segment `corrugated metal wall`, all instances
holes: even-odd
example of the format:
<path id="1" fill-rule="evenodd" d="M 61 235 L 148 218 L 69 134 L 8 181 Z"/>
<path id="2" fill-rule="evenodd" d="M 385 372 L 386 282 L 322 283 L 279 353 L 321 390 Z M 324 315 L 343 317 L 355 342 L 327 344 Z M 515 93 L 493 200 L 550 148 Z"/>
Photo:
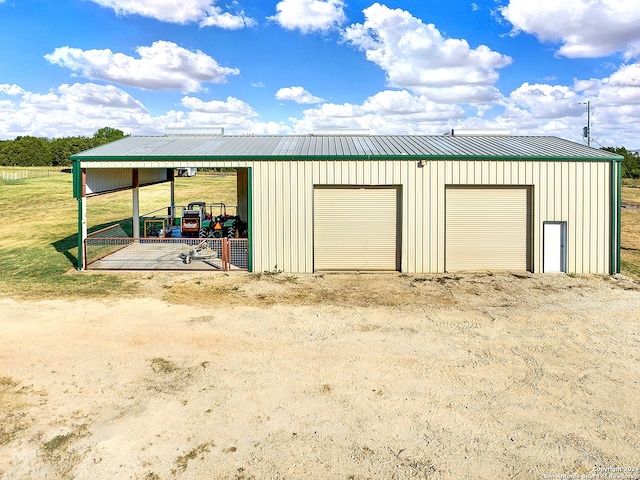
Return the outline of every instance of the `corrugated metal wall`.
<path id="1" fill-rule="evenodd" d="M 148 185 L 163 182 L 168 180 L 168 174 L 167 169 L 163 168 L 155 169 L 145 168 L 143 169 L 139 169 L 138 177 L 140 186 Z"/>
<path id="2" fill-rule="evenodd" d="M 567 221 L 567 272 L 572 273 L 610 273 L 611 162 L 549 161 L 433 160 L 420 167 L 417 160 L 278 160 L 217 162 L 209 160 L 190 162 L 189 166 L 250 168 L 252 206 L 252 246 L 254 271 L 281 269 L 288 272 L 311 273 L 313 269 L 313 194 L 315 185 L 373 185 L 402 186 L 402 252 L 401 271 L 408 273 L 442 273 L 445 268 L 445 186 L 450 185 L 512 185 L 531 186 L 533 199 L 532 252 L 533 272 L 542 272 L 543 221 Z M 117 181 L 99 188 L 110 188 L 126 183 L 127 168 L 165 168 L 177 165 L 175 161 L 132 161 L 128 162 L 109 162 L 109 166 L 126 169 L 111 171 Z"/>
<path id="3" fill-rule="evenodd" d="M 445 230 L 445 185 L 532 185 L 533 205 L 533 271 L 542 272 L 542 226 L 544 221 L 567 221 L 567 260 L 569 273 L 610 273 L 610 162 L 496 161 L 429 161 L 422 168 L 414 161 L 386 161 L 382 160 L 360 161 L 280 161 L 249 162 L 253 172 L 253 236 L 254 270 L 259 271 L 277 268 L 292 272 L 313 272 L 313 185 L 402 185 L 402 271 L 409 273 L 428 272 L 435 273 L 444 272 Z"/>
<path id="4" fill-rule="evenodd" d="M 110 168 L 108 169 L 92 169 L 88 170 L 87 175 L 86 193 L 89 195 L 98 194 L 132 187 L 132 173 L 131 169 L 126 169 Z"/>
<path id="5" fill-rule="evenodd" d="M 131 168 L 91 168 L 87 170 L 87 195 L 97 194 L 119 190 L 133 188 L 133 177 Z M 150 185 L 168 180 L 167 168 L 140 168 L 138 171 L 138 181 L 140 186 Z"/>

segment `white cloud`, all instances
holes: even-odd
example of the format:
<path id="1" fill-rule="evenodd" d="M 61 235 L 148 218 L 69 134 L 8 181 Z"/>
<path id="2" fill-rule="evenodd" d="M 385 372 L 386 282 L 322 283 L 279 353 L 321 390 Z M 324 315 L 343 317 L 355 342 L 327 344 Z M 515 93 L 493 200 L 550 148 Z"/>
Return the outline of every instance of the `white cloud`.
<path id="1" fill-rule="evenodd" d="M 346 41 L 366 52 L 366 58 L 385 70 L 389 86 L 404 88 L 440 101 L 456 101 L 460 103 L 469 103 L 493 101 L 500 96 L 492 86 L 499 77 L 497 70 L 512 63 L 511 57 L 495 52 L 483 44 L 473 50 L 464 39 L 444 38 L 434 24 L 426 24 L 406 11 L 399 9 L 393 10 L 383 5 L 376 3 L 363 11 L 365 15 L 365 23 L 349 26 L 343 34 Z M 458 89 L 455 95 L 450 95 L 451 89 Z"/>
<path id="2" fill-rule="evenodd" d="M 598 99 L 599 103 L 611 106 L 616 105 L 640 105 L 640 62 L 635 64 L 623 65 L 609 77 L 604 79 L 593 79 L 576 81 L 575 85 L 575 89 L 583 94 L 583 96 Z"/>
<path id="3" fill-rule="evenodd" d="M 622 52 L 627 59 L 638 57 L 640 53 L 640 11 L 637 0 L 538 0 L 534 2 L 530 0 L 510 0 L 508 5 L 500 8 L 501 15 L 513 25 L 513 33 L 526 32 L 534 35 L 542 41 L 559 42 L 563 45 L 558 50 L 559 55 L 572 58 L 581 57 L 599 57 Z"/>
<path id="4" fill-rule="evenodd" d="M 439 122 L 456 118 L 460 118 L 463 114 L 462 109 L 455 106 L 433 102 L 423 95 L 413 95 L 406 90 L 396 91 L 387 90 L 376 94 L 370 97 L 363 103 L 363 107 L 366 111 L 386 116 L 390 116 L 403 117 L 405 121 L 411 120 L 420 122 L 435 121 Z"/>
<path id="5" fill-rule="evenodd" d="M 510 130 L 520 134 L 544 134 L 561 136 L 580 142 L 582 129 L 586 124 L 586 101 L 591 103 L 592 134 L 595 141 L 606 146 L 621 146 L 625 139 L 637 138 L 637 126 L 640 122 L 640 64 L 623 65 L 608 78 L 596 79 L 576 80 L 573 85 L 568 86 L 540 84 L 530 85 L 526 83 L 514 90 L 504 102 L 505 110 L 494 122 L 501 125 L 511 125 Z M 630 148 L 639 148 L 640 141 L 635 145 L 626 145 Z"/>
<path id="6" fill-rule="evenodd" d="M 512 92 L 510 96 L 510 100 L 521 108 L 528 110 L 533 118 L 548 119 L 553 119 L 580 115 L 584 109 L 578 105 L 581 101 L 581 97 L 569 87 L 557 85 L 536 84 L 532 85 L 525 83 Z"/>
<path id="7" fill-rule="evenodd" d="M 182 105 L 195 112 L 202 113 L 246 118 L 258 116 L 257 114 L 250 105 L 243 101 L 229 96 L 226 101 L 219 101 L 217 100 L 205 102 L 197 98 L 187 96 L 182 99 Z"/>
<path id="8" fill-rule="evenodd" d="M 339 104 L 326 103 L 314 109 L 304 110 L 305 117 L 319 119 L 324 123 L 339 119 L 355 119 L 367 115 L 367 111 L 360 105 L 354 105 L 349 103 Z"/>
<path id="9" fill-rule="evenodd" d="M 183 110 L 172 110 L 154 117 L 143 104 L 124 91 L 114 86 L 106 86 L 89 83 L 83 84 L 77 83 L 72 85 L 65 84 L 43 94 L 26 91 L 18 85 L 0 84 L 0 110 L 3 120 L 0 124 L 0 139 L 10 139 L 23 135 L 29 135 L 52 138 L 71 136 L 91 136 L 97 129 L 107 126 L 120 129 L 127 133 L 140 135 L 149 134 L 163 134 L 166 127 L 222 126 L 229 133 L 284 134 L 293 132 L 290 126 L 275 122 L 261 122 L 255 119 L 258 115 L 253 108 L 244 101 L 231 97 L 223 101 L 204 101 L 186 95 L 182 100 Z"/>
<path id="10" fill-rule="evenodd" d="M 215 5 L 216 1 L 208 0 L 90 0 L 101 6 L 112 9 L 119 15 L 139 15 L 156 19 L 165 22 L 183 24 L 198 22 L 201 27 L 212 26 L 233 30 L 256 25 L 255 20 L 244 15 L 244 11 L 239 10 L 234 13 L 224 11 L 219 7 Z"/>
<path id="11" fill-rule="evenodd" d="M 637 138 L 637 126 L 640 122 L 640 63 L 622 66 L 607 78 L 579 80 L 570 85 L 524 83 L 507 96 L 500 96 L 500 100 L 490 104 L 478 104 L 475 111 L 449 102 L 434 101 L 429 95 L 415 94 L 408 90 L 386 90 L 370 97 L 360 104 L 347 103 L 341 104 L 326 103 L 305 111 L 301 118 L 290 119 L 297 133 L 307 133 L 317 130 L 347 128 L 367 129 L 373 134 L 441 134 L 452 129 L 494 129 L 507 130 L 516 135 L 552 135 L 582 142 L 582 129 L 586 124 L 586 102 L 591 101 L 593 146 L 597 148 L 599 144 L 613 146 L 623 145 L 624 139 Z M 640 141 L 634 145 L 627 145 L 628 148 L 640 148 Z"/>
<path id="12" fill-rule="evenodd" d="M 292 86 L 294 87 L 280 88 L 276 94 L 276 99 L 281 100 L 293 101 L 299 104 L 312 104 L 321 102 L 323 99 L 315 96 L 300 86 Z"/>
<path id="13" fill-rule="evenodd" d="M 477 104 L 472 107 L 448 102 L 434 101 L 430 96 L 405 89 L 388 89 L 355 103 L 322 103 L 285 122 L 261 121 L 259 112 L 243 100 L 232 97 L 220 100 L 205 101 L 195 96 L 183 96 L 179 107 L 153 116 L 142 103 L 120 88 L 89 83 L 60 86 L 48 92 L 33 93 L 16 84 L 0 84 L 0 138 L 14 138 L 19 135 L 54 137 L 74 135 L 91 135 L 100 127 L 111 126 L 133 134 L 163 134 L 165 127 L 221 126 L 228 133 L 278 134 L 297 133 L 304 134 L 319 130 L 346 128 L 366 129 L 375 134 L 441 134 L 452 129 L 505 129 L 517 135 L 554 135 L 580 142 L 582 129 L 586 124 L 585 101 L 591 101 L 593 139 L 603 145 L 618 146 L 637 137 L 637 127 L 640 123 L 640 62 L 622 66 L 606 78 L 580 79 L 569 85 L 538 83 L 534 84 L 524 83 L 509 94 L 490 104 Z M 640 141 L 635 144 L 626 144 L 626 148 L 640 148 Z"/>
<path id="14" fill-rule="evenodd" d="M 136 58 L 120 53 L 114 53 L 109 49 L 84 51 L 78 48 L 64 47 L 56 48 L 53 53 L 44 56 L 51 63 L 66 67 L 92 80 L 102 80 L 152 90 L 167 90 L 174 89 L 186 92 L 202 91 L 204 82 L 213 83 L 224 83 L 229 75 L 238 75 L 239 69 L 222 67 L 211 57 L 200 51 L 189 51 L 172 42 L 156 41 L 150 46 L 140 46 L 135 50 L 141 58 Z"/>
<path id="15" fill-rule="evenodd" d="M 584 103 L 590 101 L 593 107 L 601 112 L 608 111 L 613 114 L 623 107 L 636 111 L 640 119 L 640 62 L 622 66 L 606 78 L 593 78 L 585 80 L 575 80 L 573 85 L 569 86 L 549 85 L 540 84 L 534 85 L 524 84 L 512 92 L 508 99 L 515 105 L 527 110 L 536 118 L 560 118 L 564 116 L 584 116 Z M 619 128 L 620 121 L 612 121 L 611 128 Z"/>
<path id="16" fill-rule="evenodd" d="M 381 92 L 368 98 L 360 105 L 348 104 L 323 104 L 317 108 L 306 110 L 302 119 L 294 120 L 296 130 L 300 133 L 308 133 L 315 130 L 345 128 L 368 129 L 371 133 L 388 134 L 392 133 L 405 134 L 439 134 L 445 131 L 448 122 L 461 118 L 465 115 L 461 107 L 448 104 L 438 104 L 421 95 L 416 96 L 405 90 L 399 91 L 390 90 Z"/>
<path id="17" fill-rule="evenodd" d="M 451 103 L 456 103 L 460 104 L 464 103 L 471 104 L 496 103 L 502 99 L 502 95 L 498 89 L 492 86 L 460 85 L 452 85 L 448 88 L 432 87 L 411 88 L 411 90 L 422 94 L 434 102 Z"/>
<path id="18" fill-rule="evenodd" d="M 0 94 L 4 94 L 10 96 L 20 96 L 26 93 L 24 89 L 21 87 L 17 85 L 13 84 L 0 84 Z"/>
<path id="19" fill-rule="evenodd" d="M 211 7 L 206 17 L 200 21 L 200 27 L 217 27 L 229 30 L 235 30 L 247 27 L 257 26 L 257 22 L 249 17 L 244 16 L 244 12 L 240 12 L 240 14 L 232 14 L 228 12 L 224 12 L 218 7 Z"/>
<path id="20" fill-rule="evenodd" d="M 229 97 L 224 101 L 217 100 L 207 101 L 188 96 L 182 99 L 181 104 L 190 111 L 180 112 L 173 118 L 169 115 L 163 116 L 165 127 L 191 127 L 210 126 L 223 127 L 225 131 L 229 133 L 238 132 L 245 133 L 249 132 L 256 133 L 256 129 L 264 134 L 264 129 L 273 128 L 273 126 L 267 127 L 253 119 L 258 115 L 250 105 L 243 101 L 233 97 Z"/>
<path id="21" fill-rule="evenodd" d="M 280 0 L 276 6 L 277 14 L 267 18 L 275 21 L 287 30 L 298 30 L 304 33 L 308 33 L 320 31 L 326 31 L 341 25 L 347 20 L 344 12 L 345 4 L 342 0 Z"/>
<path id="22" fill-rule="evenodd" d="M 640 63 L 634 63 L 636 64 L 625 65 L 621 66 L 619 70 L 613 73 L 609 78 L 609 84 L 618 87 L 640 87 Z"/>
<path id="23" fill-rule="evenodd" d="M 0 85 L 0 99 L 5 94 L 9 99 L 1 102 L 3 121 L 0 125 L 0 138 L 12 138 L 19 135 L 30 135 L 48 137 L 55 137 L 75 135 L 89 135 L 105 125 L 110 125 L 128 131 L 138 130 L 149 114 L 143 105 L 121 89 L 113 86 L 103 86 L 90 83 L 84 84 L 77 83 L 72 85 L 64 84 L 44 94 L 27 91 L 16 85 Z"/>

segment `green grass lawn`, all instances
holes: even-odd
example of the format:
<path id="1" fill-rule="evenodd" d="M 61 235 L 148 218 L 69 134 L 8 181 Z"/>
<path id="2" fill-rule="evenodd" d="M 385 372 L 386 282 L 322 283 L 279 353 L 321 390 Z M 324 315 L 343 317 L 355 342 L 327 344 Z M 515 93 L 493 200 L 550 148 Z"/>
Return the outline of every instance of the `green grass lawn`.
<path id="1" fill-rule="evenodd" d="M 622 216 L 621 220 L 622 226 L 621 259 L 622 273 L 635 279 L 640 281 L 640 209 L 632 208 L 625 208 L 622 212 Z M 623 186 L 622 191 L 623 203 L 640 205 L 640 187 L 636 186 Z"/>
<path id="2" fill-rule="evenodd" d="M 60 174 L 24 180 L 0 181 L 0 209 L 2 216 L 0 223 L 0 288 L 3 295 L 28 298 L 67 297 L 95 297 L 132 295 L 137 293 L 139 276 L 109 273 L 77 272 L 77 202 L 72 197 L 72 174 Z M 204 175 L 200 173 L 194 177 L 175 178 L 176 206 L 185 205 L 193 201 L 232 205 L 236 204 L 236 180 L 234 175 Z M 88 199 L 88 226 L 91 230 L 130 219 L 132 192 L 126 191 Z M 622 273 L 640 281 L 640 210 L 624 209 L 622 220 Z M 169 203 L 169 184 L 162 184 L 140 189 L 140 214 L 166 208 Z M 623 187 L 623 200 L 640 202 L 640 188 Z"/>

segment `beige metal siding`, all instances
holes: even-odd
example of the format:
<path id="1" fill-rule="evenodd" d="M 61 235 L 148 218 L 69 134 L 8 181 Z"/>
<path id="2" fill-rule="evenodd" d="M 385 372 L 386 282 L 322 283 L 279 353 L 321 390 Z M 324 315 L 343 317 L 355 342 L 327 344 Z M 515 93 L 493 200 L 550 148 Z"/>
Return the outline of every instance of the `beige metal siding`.
<path id="1" fill-rule="evenodd" d="M 88 168 L 86 178 L 86 191 L 87 195 L 91 195 L 128 188 L 132 188 L 133 180 L 131 169 L 119 169 L 115 168 L 105 169 L 100 169 Z"/>
<path id="2" fill-rule="evenodd" d="M 446 271 L 477 270 L 528 270 L 529 240 L 528 189 L 524 187 L 493 188 L 483 187 L 446 187 Z"/>
<path id="3" fill-rule="evenodd" d="M 314 265 L 316 271 L 338 270 L 363 271 L 393 271 L 399 269 L 398 243 L 400 223 L 398 205 L 398 189 L 391 187 L 316 187 L 314 191 Z"/>
<path id="4" fill-rule="evenodd" d="M 316 160 L 230 161 L 202 161 L 184 166 L 251 168 L 252 218 L 252 239 L 253 267 L 255 271 L 272 270 L 275 266 L 288 272 L 313 273 L 313 194 L 315 185 L 401 185 L 401 261 L 402 271 L 408 273 L 439 273 L 445 271 L 445 186 L 463 185 L 490 186 L 531 186 L 531 264 L 533 272 L 542 272 L 542 234 L 544 221 L 567 221 L 567 273 L 610 273 L 610 197 L 611 166 L 610 162 L 562 161 L 430 160 L 420 167 L 417 159 L 399 160 L 336 160 L 320 158 Z M 102 167 L 122 168 L 120 175 L 127 175 L 131 166 L 151 165 L 142 162 L 106 162 Z M 171 168 L 176 161 L 157 162 L 157 168 Z M 82 165 L 92 169 L 93 164 Z"/>
<path id="5" fill-rule="evenodd" d="M 294 161 L 246 162 L 252 169 L 252 219 L 253 235 L 252 239 L 253 263 L 255 271 L 272 270 L 275 266 L 287 272 L 310 273 L 314 271 L 314 239 L 313 235 L 314 213 L 314 185 L 351 186 L 357 185 L 378 186 L 398 185 L 403 183 L 408 166 L 406 162 L 337 160 Z M 398 255 L 407 251 L 404 247 L 398 249 Z"/>
<path id="6" fill-rule="evenodd" d="M 133 177 L 131 169 L 99 168 L 87 168 L 87 195 L 93 195 L 120 190 L 133 188 Z M 142 168 L 138 170 L 138 181 L 140 186 L 143 186 L 157 183 L 167 181 L 168 177 L 166 168 Z"/>
<path id="7" fill-rule="evenodd" d="M 138 170 L 138 178 L 140 186 L 158 183 L 162 182 L 167 181 L 168 177 L 167 168 L 144 168 Z"/>
<path id="8" fill-rule="evenodd" d="M 439 273 L 445 271 L 445 185 L 526 186 L 531 187 L 531 271 L 542 272 L 542 226 L 544 221 L 567 221 L 567 271 L 571 273 L 609 273 L 610 243 L 609 209 L 610 191 L 610 163 L 599 162 L 473 161 L 429 161 L 421 168 L 415 160 L 365 161 L 320 159 L 316 161 L 282 161 L 279 171 L 273 167 L 274 162 L 247 162 L 253 169 L 253 237 L 254 267 L 257 271 L 270 270 L 275 266 L 288 272 L 313 273 L 313 193 L 315 185 L 400 185 L 402 218 L 400 251 L 402 271 L 408 273 Z M 276 211 L 282 212 L 277 217 L 287 219 L 287 223 L 278 225 L 274 220 Z M 286 245 L 281 242 L 284 234 L 290 239 Z"/>

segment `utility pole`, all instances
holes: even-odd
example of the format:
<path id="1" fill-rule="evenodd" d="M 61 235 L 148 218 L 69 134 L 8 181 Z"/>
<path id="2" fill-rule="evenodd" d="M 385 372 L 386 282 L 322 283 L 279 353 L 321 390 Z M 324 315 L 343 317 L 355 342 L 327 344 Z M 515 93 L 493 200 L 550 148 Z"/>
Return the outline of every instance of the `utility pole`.
<path id="1" fill-rule="evenodd" d="M 590 116 L 591 110 L 590 105 L 590 101 L 586 101 L 587 121 L 587 126 L 583 128 L 583 137 L 587 139 L 587 143 L 590 148 L 591 144 L 591 125 Z M 586 103 L 579 103 L 584 105 Z"/>

